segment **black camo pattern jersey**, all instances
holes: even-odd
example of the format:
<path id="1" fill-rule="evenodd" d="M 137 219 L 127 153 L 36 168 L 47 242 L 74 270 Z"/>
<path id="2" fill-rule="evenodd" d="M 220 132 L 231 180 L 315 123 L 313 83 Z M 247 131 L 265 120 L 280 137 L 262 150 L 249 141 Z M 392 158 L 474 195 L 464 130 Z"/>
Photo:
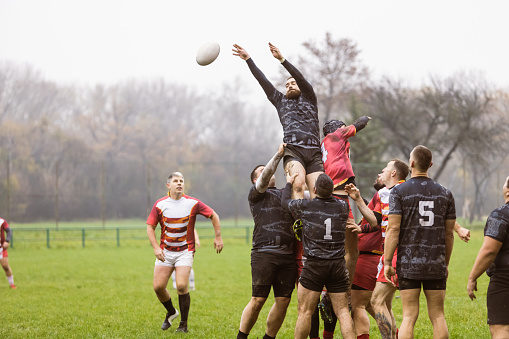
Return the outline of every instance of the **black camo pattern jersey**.
<path id="1" fill-rule="evenodd" d="M 446 188 L 427 177 L 415 177 L 391 189 L 389 200 L 389 214 L 401 215 L 401 220 L 396 269 L 398 276 L 408 279 L 423 280 L 433 280 L 447 278 L 446 253 L 445 220 L 456 219 L 455 202 L 452 193 Z"/>
<path id="2" fill-rule="evenodd" d="M 255 64 L 252 58 L 248 58 L 247 63 L 252 73 L 258 81 L 265 92 L 270 102 L 274 105 L 277 110 L 284 134 L 283 141 L 285 143 L 298 146 L 305 148 L 311 148 L 320 147 L 320 137 L 317 98 L 312 86 L 292 64 L 286 59 L 282 64 L 296 81 L 301 93 L 298 99 L 289 99 L 282 93 L 278 91 Z"/>
<path id="3" fill-rule="evenodd" d="M 268 252 L 282 254 L 293 254 L 294 245 L 295 239 L 292 227 L 294 220 L 291 214 L 282 208 L 281 203 L 282 193 L 282 189 L 269 188 L 263 193 L 259 193 L 256 189 L 255 185 L 253 185 L 248 195 L 248 199 L 255 226 L 254 227 L 252 243 L 252 251 L 261 252 Z"/>
<path id="4" fill-rule="evenodd" d="M 282 206 L 286 208 L 293 214 L 296 219 L 301 219 L 303 224 L 302 235 L 302 240 L 304 257 L 308 259 L 323 259 L 336 260 L 344 258 L 345 252 L 345 236 L 346 224 L 349 213 L 349 207 L 347 202 L 343 200 L 337 200 L 332 197 L 327 199 L 315 198 L 311 200 L 305 199 L 291 200 L 292 185 L 288 183 L 283 192 Z"/>
<path id="5" fill-rule="evenodd" d="M 484 230 L 484 235 L 492 238 L 503 243 L 499 251 L 494 261 L 487 271 L 488 276 L 491 276 L 496 273 L 509 273 L 509 203 L 506 204 L 492 211 L 487 220 Z"/>

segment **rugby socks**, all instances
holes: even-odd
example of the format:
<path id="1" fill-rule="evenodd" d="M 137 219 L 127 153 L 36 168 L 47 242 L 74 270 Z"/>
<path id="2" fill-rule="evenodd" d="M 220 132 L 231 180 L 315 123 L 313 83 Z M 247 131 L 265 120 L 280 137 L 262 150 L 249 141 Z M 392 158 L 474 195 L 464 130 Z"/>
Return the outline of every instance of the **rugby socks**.
<path id="1" fill-rule="evenodd" d="M 275 339 L 275 337 L 272 337 L 265 333 L 264 337 L 261 339 Z"/>
<path id="2" fill-rule="evenodd" d="M 9 276 L 7 276 L 7 279 L 10 285 L 13 286 L 14 284 L 14 282 L 13 275 Z"/>
<path id="3" fill-rule="evenodd" d="M 172 302 L 171 297 L 168 301 L 164 302 L 162 302 L 163 305 L 166 309 L 168 313 L 168 314 L 172 315 L 175 314 L 176 311 L 173 305 L 172 306 Z"/>
<path id="4" fill-rule="evenodd" d="M 334 332 L 330 332 L 325 330 L 323 332 L 323 339 L 332 339 L 334 336 Z"/>
<path id="5" fill-rule="evenodd" d="M 179 307 L 181 314 L 181 321 L 183 321 L 187 322 L 188 318 L 189 311 L 190 307 L 190 294 L 188 293 L 186 294 L 177 296 L 179 297 Z"/>
<path id="6" fill-rule="evenodd" d="M 237 337 L 237 339 L 248 339 L 248 334 L 244 333 L 239 330 Z"/>
<path id="7" fill-rule="evenodd" d="M 358 336 L 357 335 L 357 339 L 369 339 L 369 334 L 363 334 Z"/>

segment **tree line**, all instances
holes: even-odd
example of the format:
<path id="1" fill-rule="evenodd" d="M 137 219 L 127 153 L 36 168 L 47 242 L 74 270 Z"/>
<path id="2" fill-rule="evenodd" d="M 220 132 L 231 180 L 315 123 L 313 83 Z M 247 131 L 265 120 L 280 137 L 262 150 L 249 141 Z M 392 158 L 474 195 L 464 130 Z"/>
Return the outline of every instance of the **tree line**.
<path id="1" fill-rule="evenodd" d="M 198 197 L 215 209 L 221 217 L 248 218 L 247 192 L 250 186 L 249 174 L 255 165 L 265 163 L 275 152 L 282 139 L 282 130 L 275 110 L 267 104 L 263 92 L 259 90 L 260 105 L 249 102 L 240 90 L 244 83 L 223 84 L 206 93 L 199 93 L 194 88 L 160 79 L 144 81 L 134 79 L 111 85 L 82 86 L 58 84 L 45 78 L 31 66 L 4 62 L 0 66 L 0 214 L 14 221 L 132 218 L 145 218 L 154 201 L 165 194 L 165 179 L 171 171 L 179 170 L 186 176 L 187 193 Z M 367 127 L 351 139 L 351 158 L 361 192 L 368 200 L 372 195 L 372 183 L 385 164 L 393 158 L 407 159 L 414 145 L 422 144 L 433 150 L 434 160 L 431 176 L 452 190 L 456 197 L 457 208 L 472 219 L 481 217 L 501 202 L 495 195 L 505 176 L 507 146 L 509 93 L 493 86 L 477 74 L 457 73 L 445 78 L 432 77 L 417 88 L 401 80 L 388 78 L 372 79 L 368 66 L 362 63 L 360 50 L 354 41 L 326 33 L 323 40 L 303 42 L 303 54 L 292 60 L 313 85 L 318 97 L 321 126 L 329 119 L 340 119 L 348 124 L 364 114 L 373 117 Z M 273 82 L 283 91 L 282 75 Z M 284 183 L 282 172 L 278 170 L 279 187 Z"/>

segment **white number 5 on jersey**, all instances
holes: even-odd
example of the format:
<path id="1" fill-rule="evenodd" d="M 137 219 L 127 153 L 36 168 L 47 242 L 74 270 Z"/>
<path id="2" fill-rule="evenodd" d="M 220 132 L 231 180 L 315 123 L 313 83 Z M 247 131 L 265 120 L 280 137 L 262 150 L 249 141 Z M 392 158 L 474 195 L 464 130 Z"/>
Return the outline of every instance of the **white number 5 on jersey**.
<path id="1" fill-rule="evenodd" d="M 423 217 L 419 219 L 419 222 L 421 226 L 433 226 L 434 224 L 434 214 L 432 210 L 430 210 L 434 208 L 434 201 L 419 201 L 419 213 Z"/>

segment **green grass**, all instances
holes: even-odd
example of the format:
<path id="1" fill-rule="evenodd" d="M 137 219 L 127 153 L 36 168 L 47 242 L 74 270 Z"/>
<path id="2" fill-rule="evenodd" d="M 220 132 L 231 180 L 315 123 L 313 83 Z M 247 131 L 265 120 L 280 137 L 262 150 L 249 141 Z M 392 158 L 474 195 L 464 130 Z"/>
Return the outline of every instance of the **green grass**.
<path id="1" fill-rule="evenodd" d="M 84 249 L 79 244 L 73 247 L 56 246 L 50 249 L 30 243 L 19 243 L 9 251 L 9 260 L 14 273 L 17 290 L 10 290 L 5 279 L 0 280 L 0 293 L 3 307 L 0 316 L 2 338 L 159 338 L 176 337 L 199 338 L 234 338 L 237 333 L 241 314 L 251 295 L 250 258 L 250 244 L 245 244 L 245 239 L 225 238 L 225 247 L 223 253 L 215 255 L 210 238 L 205 238 L 195 257 L 196 291 L 190 292 L 192 300 L 188 334 L 176 334 L 172 329 L 162 332 L 160 328 L 165 312 L 152 290 L 152 280 L 154 257 L 148 241 L 126 241 L 118 248 L 115 242 L 94 241 Z M 486 294 L 488 279 L 485 275 L 479 279 L 477 298 L 473 303 L 467 296 L 466 289 L 468 275 L 482 242 L 482 230 L 472 232 L 472 241 L 468 244 L 456 241 L 451 263 L 446 300 L 446 316 L 451 338 L 489 338 L 489 331 L 486 322 Z M 422 295 L 420 316 L 416 326 L 415 338 L 432 338 L 432 329 L 427 314 L 425 300 Z M 297 314 L 296 292 L 294 294 L 286 319 L 277 338 L 292 338 Z M 266 317 L 273 301 L 271 296 L 263 309 L 256 324 L 251 333 L 252 338 L 260 338 L 264 335 Z M 393 304 L 398 326 L 401 322 L 401 299 L 395 299 Z M 381 338 L 375 322 L 371 319 L 371 338 Z M 171 296 L 176 299 L 176 292 L 170 289 Z"/>

